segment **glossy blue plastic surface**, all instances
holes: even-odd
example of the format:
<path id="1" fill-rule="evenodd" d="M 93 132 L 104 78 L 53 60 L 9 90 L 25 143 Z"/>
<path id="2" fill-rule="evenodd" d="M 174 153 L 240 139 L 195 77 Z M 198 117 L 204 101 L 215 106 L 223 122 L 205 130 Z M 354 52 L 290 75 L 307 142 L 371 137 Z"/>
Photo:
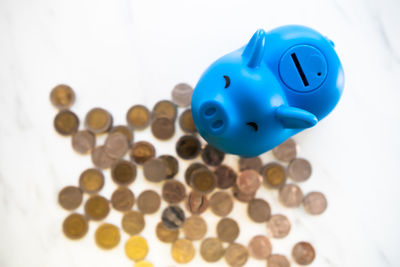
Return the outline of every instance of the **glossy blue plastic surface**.
<path id="1" fill-rule="evenodd" d="M 295 25 L 290 25 L 277 28 L 268 32 L 261 29 L 257 31 L 246 45 L 222 57 L 216 61 L 205 71 L 195 88 L 192 98 L 192 113 L 195 124 L 201 136 L 213 146 L 222 151 L 247 157 L 257 156 L 273 148 L 300 131 L 313 126 L 331 112 L 338 102 L 344 88 L 344 76 L 342 66 L 334 48 L 333 42 L 311 28 Z"/>

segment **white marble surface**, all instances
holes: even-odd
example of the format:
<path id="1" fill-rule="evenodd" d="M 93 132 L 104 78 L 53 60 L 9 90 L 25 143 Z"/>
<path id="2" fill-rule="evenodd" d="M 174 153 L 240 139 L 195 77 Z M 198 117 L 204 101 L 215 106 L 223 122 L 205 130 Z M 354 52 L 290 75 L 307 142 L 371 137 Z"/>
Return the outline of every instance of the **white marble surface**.
<path id="1" fill-rule="evenodd" d="M 73 109 L 82 118 L 91 107 L 100 106 L 111 111 L 117 124 L 123 123 L 126 110 L 137 102 L 151 107 L 158 99 L 169 98 L 172 86 L 183 81 L 195 85 L 202 72 L 214 59 L 244 44 L 257 28 L 270 29 L 281 25 L 294 23 L 308 25 L 327 35 L 335 42 L 345 70 L 346 82 L 344 94 L 335 111 L 317 126 L 294 137 L 300 147 L 299 155 L 312 161 L 314 172 L 309 181 L 301 185 L 303 191 L 320 190 L 328 196 L 329 208 L 323 216 L 315 217 L 307 216 L 303 210 L 287 210 L 276 202 L 276 193 L 263 188 L 257 193 L 269 201 L 274 212 L 282 212 L 292 219 L 293 231 L 285 240 L 273 240 L 274 252 L 289 255 L 292 245 L 299 240 L 309 240 L 315 245 L 318 254 L 312 266 L 381 266 L 400 266 L 400 177 L 399 173 L 400 153 L 400 87 L 400 4 L 399 0 L 351 1 L 342 0 L 264 1 L 205 0 L 201 1 L 175 0 L 118 1 L 0 0 L 0 267 L 134 266 L 124 255 L 122 244 L 111 252 L 102 251 L 94 245 L 93 234 L 97 223 L 90 223 L 90 233 L 79 243 L 67 240 L 60 231 L 62 221 L 68 213 L 57 205 L 57 193 L 65 185 L 76 184 L 80 172 L 91 165 L 89 157 L 77 156 L 71 149 L 69 139 L 58 136 L 53 129 L 52 120 L 57 111 L 49 104 L 48 93 L 55 84 L 68 82 L 77 92 L 77 101 Z M 170 247 L 155 241 L 154 229 L 160 213 L 146 218 L 147 226 L 143 234 L 149 240 L 150 250 L 148 257 L 157 267 L 176 266 L 169 255 Z M 265 232 L 265 225 L 253 225 L 245 215 L 245 205 L 236 204 L 232 217 L 240 221 L 242 229 L 238 242 L 246 243 L 253 234 Z M 147 186 L 160 191 L 160 186 L 144 183 L 141 171 L 132 189 L 137 194 Z M 157 142 L 157 153 L 173 152 L 173 144 Z M 206 213 L 210 226 L 207 236 L 213 236 L 216 217 Z M 136 134 L 136 140 L 152 140 L 149 131 Z M 188 266 L 206 266 L 198 254 Z M 121 215 L 113 211 L 108 221 L 119 224 Z M 103 193 L 109 197 L 114 187 L 109 181 Z M 247 266 L 265 266 L 265 262 L 249 260 Z M 265 162 L 273 158 L 268 152 L 262 157 Z M 225 262 L 221 261 L 211 266 L 223 266 Z M 226 162 L 235 163 L 233 157 Z M 128 238 L 124 233 L 122 242 Z"/>

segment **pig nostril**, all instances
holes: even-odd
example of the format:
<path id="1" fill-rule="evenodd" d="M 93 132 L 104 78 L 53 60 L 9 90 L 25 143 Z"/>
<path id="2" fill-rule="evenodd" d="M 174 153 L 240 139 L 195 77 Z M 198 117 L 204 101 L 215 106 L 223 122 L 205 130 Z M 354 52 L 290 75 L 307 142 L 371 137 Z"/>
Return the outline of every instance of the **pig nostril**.
<path id="1" fill-rule="evenodd" d="M 204 113 L 206 116 L 211 116 L 216 113 L 216 108 L 212 107 L 208 108 L 207 108 Z"/>
<path id="2" fill-rule="evenodd" d="M 217 120 L 212 123 L 212 127 L 215 131 L 216 130 L 222 127 L 223 125 L 223 121 L 221 120 Z"/>

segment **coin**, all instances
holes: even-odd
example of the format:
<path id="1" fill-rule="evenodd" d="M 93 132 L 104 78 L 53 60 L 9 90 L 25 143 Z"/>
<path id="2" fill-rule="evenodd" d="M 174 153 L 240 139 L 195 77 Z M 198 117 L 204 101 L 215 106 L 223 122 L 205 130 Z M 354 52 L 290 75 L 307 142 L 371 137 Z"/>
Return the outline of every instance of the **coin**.
<path id="1" fill-rule="evenodd" d="M 167 167 L 165 163 L 162 159 L 154 158 L 147 160 L 143 165 L 143 170 L 144 176 L 148 181 L 153 182 L 161 182 L 161 181 L 166 179 L 167 173 Z"/>
<path id="2" fill-rule="evenodd" d="M 233 208 L 233 204 L 234 204 L 231 196 L 229 193 L 222 191 L 218 191 L 211 196 L 210 201 L 210 206 L 212 211 L 215 215 L 223 217 L 228 215 L 231 212 Z"/>
<path id="3" fill-rule="evenodd" d="M 156 212 L 160 208 L 161 202 L 160 196 L 154 191 L 152 190 L 147 190 L 142 192 L 139 196 L 137 200 L 137 205 L 139 210 L 144 214 L 151 214 Z"/>
<path id="4" fill-rule="evenodd" d="M 50 100 L 54 107 L 58 108 L 59 109 L 65 109 L 70 107 L 74 104 L 75 100 L 75 94 L 71 87 L 67 85 L 63 84 L 62 84 L 55 86 L 52 90 L 50 94 Z"/>
<path id="5" fill-rule="evenodd" d="M 76 132 L 72 137 L 71 140 L 72 148 L 77 152 L 81 154 L 86 154 L 88 153 L 94 148 L 95 144 L 95 136 L 90 132 L 86 130 Z"/>
<path id="6" fill-rule="evenodd" d="M 286 180 L 286 173 L 285 169 L 281 164 L 277 163 L 269 163 L 262 167 L 261 172 L 260 172 L 263 177 L 264 185 L 265 185 L 270 188 L 278 189 L 282 187 L 285 184 Z"/>
<path id="7" fill-rule="evenodd" d="M 85 125 L 88 130 L 95 134 L 103 133 L 107 131 L 111 128 L 113 119 L 110 113 L 104 109 L 100 108 L 92 108 L 87 114 L 85 118 Z"/>
<path id="8" fill-rule="evenodd" d="M 222 242 L 217 238 L 207 238 L 202 241 L 200 248 L 200 254 L 205 261 L 210 262 L 215 262 L 219 260 L 224 254 L 224 250 Z"/>
<path id="9" fill-rule="evenodd" d="M 189 135 L 185 135 L 181 137 L 180 137 L 176 144 L 176 151 L 177 155 L 183 159 L 193 159 L 198 156 L 201 150 L 201 145 L 199 139 L 194 136 Z"/>
<path id="10" fill-rule="evenodd" d="M 253 237 L 250 241 L 248 245 L 248 249 L 250 256 L 254 257 L 254 258 L 262 260 L 263 259 L 267 259 L 270 255 L 272 251 L 272 245 L 269 239 L 265 236 L 261 235 L 258 235 Z"/>
<path id="11" fill-rule="evenodd" d="M 248 194 L 244 193 L 243 192 L 239 190 L 238 186 L 235 184 L 232 188 L 232 193 L 234 197 L 238 200 L 242 202 L 248 202 L 255 198 L 256 192 Z"/>
<path id="12" fill-rule="evenodd" d="M 191 164 L 190 164 L 186 170 L 185 171 L 184 178 L 185 176 L 185 181 L 187 185 L 190 185 L 190 181 L 191 175 L 193 171 L 198 169 L 201 168 L 207 168 L 204 164 L 196 162 Z"/>
<path id="13" fill-rule="evenodd" d="M 79 207 L 82 202 L 83 197 L 81 189 L 77 187 L 73 186 L 67 186 L 62 189 L 59 193 L 58 197 L 58 201 L 61 206 L 62 207 L 67 210 L 73 210 Z"/>
<path id="14" fill-rule="evenodd" d="M 104 146 L 97 146 L 92 150 L 91 157 L 93 164 L 97 167 L 104 169 L 108 168 L 112 165 L 115 160 L 113 158 L 109 157 L 107 153 L 105 153 Z"/>
<path id="15" fill-rule="evenodd" d="M 308 180 L 310 177 L 312 172 L 312 168 L 310 163 L 306 159 L 300 158 L 296 158 L 290 162 L 288 166 L 288 173 L 289 177 L 291 177 L 293 181 L 298 182 L 302 182 Z"/>
<path id="16" fill-rule="evenodd" d="M 280 161 L 289 162 L 295 158 L 297 153 L 296 150 L 296 144 L 294 140 L 292 139 L 288 139 L 272 150 L 273 155 Z"/>
<path id="17" fill-rule="evenodd" d="M 186 107 L 190 105 L 193 92 L 193 88 L 189 85 L 186 83 L 178 83 L 173 89 L 171 95 L 173 102 L 177 105 L 182 107 Z"/>
<path id="18" fill-rule="evenodd" d="M 239 227 L 237 223 L 237 222 L 230 218 L 225 217 L 227 218 L 223 218 L 218 222 L 217 227 L 217 235 L 220 240 L 224 242 L 228 242 L 230 243 L 234 242 L 239 235 Z"/>
<path id="19" fill-rule="evenodd" d="M 225 156 L 225 153 L 219 150 L 208 144 L 207 144 L 203 150 L 202 151 L 201 156 L 203 160 L 207 165 L 216 166 L 220 165 L 223 160 Z"/>
<path id="20" fill-rule="evenodd" d="M 209 204 L 208 205 L 208 200 L 206 195 L 205 194 L 194 191 L 193 191 L 189 193 L 190 194 L 186 197 L 185 204 L 186 208 L 193 214 L 200 214 L 204 212 L 207 208 Z"/>
<path id="21" fill-rule="evenodd" d="M 149 250 L 147 242 L 143 237 L 139 236 L 131 236 L 125 244 L 125 252 L 128 258 L 132 260 L 136 261 L 144 259 L 147 255 Z"/>
<path id="22" fill-rule="evenodd" d="M 224 165 L 220 165 L 215 169 L 214 173 L 216 176 L 216 185 L 218 188 L 225 189 L 232 187 L 236 182 L 237 176 L 236 172 L 231 168 L 228 166 Z"/>
<path id="23" fill-rule="evenodd" d="M 92 195 L 86 202 L 84 207 L 85 213 L 90 219 L 97 221 L 106 218 L 109 213 L 110 209 L 108 200 L 105 198 L 99 195 Z"/>
<path id="24" fill-rule="evenodd" d="M 170 180 L 165 182 L 162 188 L 162 197 L 167 203 L 171 204 L 175 204 L 180 202 L 185 198 L 186 192 L 185 186 L 180 182 L 175 180 Z"/>
<path id="25" fill-rule="evenodd" d="M 86 219 L 83 215 L 75 213 L 73 213 L 66 217 L 63 223 L 63 231 L 66 237 L 67 237 L 74 240 L 79 239 L 85 236 L 88 231 L 88 223 Z"/>
<path id="26" fill-rule="evenodd" d="M 124 134 L 127 140 L 129 145 L 131 145 L 133 141 L 133 131 L 126 126 L 124 125 L 120 125 L 113 127 L 110 131 L 110 133 L 116 133 L 118 132 Z"/>
<path id="27" fill-rule="evenodd" d="M 239 160 L 239 170 L 242 171 L 249 169 L 252 169 L 258 172 L 260 171 L 262 164 L 262 162 L 260 158 L 259 157 L 245 158 L 241 157 Z"/>
<path id="28" fill-rule="evenodd" d="M 292 251 L 292 254 L 294 261 L 300 265 L 307 265 L 312 263 L 315 257 L 315 251 L 313 247 L 310 243 L 306 242 L 299 242 L 293 247 Z"/>
<path id="29" fill-rule="evenodd" d="M 175 121 L 177 114 L 177 108 L 175 104 L 168 100 L 162 100 L 158 102 L 157 102 L 153 108 L 152 114 L 154 119 L 158 118 L 163 117 L 167 118 L 173 121 Z"/>
<path id="30" fill-rule="evenodd" d="M 175 125 L 173 120 L 166 117 L 157 117 L 152 121 L 151 128 L 152 134 L 157 138 L 161 140 L 167 140 L 171 138 L 174 135 L 175 131 Z"/>
<path id="31" fill-rule="evenodd" d="M 183 224 L 185 220 L 185 215 L 183 210 L 178 206 L 170 206 L 166 208 L 165 208 L 163 212 L 161 217 L 163 225 L 167 228 L 171 230 L 174 230 L 180 228 Z"/>
<path id="32" fill-rule="evenodd" d="M 202 193 L 209 193 L 213 191 L 216 185 L 216 178 L 214 173 L 208 169 L 204 168 L 200 168 L 192 172 L 190 180 L 190 184 L 194 190 L 195 190 Z"/>
<path id="33" fill-rule="evenodd" d="M 113 208 L 119 211 L 123 212 L 131 210 L 134 204 L 135 200 L 133 192 L 129 189 L 125 187 L 121 187 L 116 189 L 113 193 L 111 197 L 111 203 Z"/>
<path id="34" fill-rule="evenodd" d="M 82 172 L 79 179 L 79 184 L 81 189 L 85 192 L 90 194 L 99 192 L 103 187 L 104 185 L 104 177 L 103 173 L 99 170 L 94 168 L 89 168 Z"/>
<path id="35" fill-rule="evenodd" d="M 111 249 L 115 247 L 119 244 L 120 240 L 120 233 L 119 229 L 115 225 L 107 223 L 102 223 L 97 229 L 95 233 L 95 241 L 98 246 L 103 249 Z"/>
<path id="36" fill-rule="evenodd" d="M 236 184 L 239 190 L 244 193 L 247 194 L 251 194 L 256 192 L 261 185 L 262 181 L 262 180 L 259 174 L 254 170 L 249 169 L 241 172 L 238 176 L 236 180 Z"/>
<path id="37" fill-rule="evenodd" d="M 136 262 L 134 266 L 135 267 L 153 267 L 155 266 L 151 263 L 147 261 L 138 261 L 140 262 Z"/>
<path id="38" fill-rule="evenodd" d="M 171 253 L 174 260 L 178 263 L 187 263 L 191 261 L 194 258 L 195 254 L 195 249 L 191 241 L 187 239 L 179 239 L 174 242 L 171 249 Z"/>
<path id="39" fill-rule="evenodd" d="M 276 254 L 272 254 L 267 260 L 267 267 L 290 267 L 290 263 L 284 255 Z"/>
<path id="40" fill-rule="evenodd" d="M 166 178 L 168 179 L 172 178 L 178 173 L 179 169 L 179 163 L 176 158 L 171 155 L 162 155 L 158 157 L 163 160 L 166 165 L 167 169 L 167 173 Z"/>
<path id="41" fill-rule="evenodd" d="M 192 215 L 192 216 L 186 219 L 183 225 L 183 231 L 185 238 L 186 238 L 190 240 L 202 240 L 205 235 L 207 231 L 207 225 L 204 219 L 201 217 L 197 215 Z"/>
<path id="42" fill-rule="evenodd" d="M 327 200 L 323 194 L 319 192 L 309 192 L 303 199 L 303 206 L 304 208 L 309 214 L 316 215 L 322 214 L 326 209 L 327 207 Z"/>
<path id="43" fill-rule="evenodd" d="M 229 266 L 236 267 L 243 266 L 247 262 L 249 254 L 248 253 L 247 248 L 240 244 L 236 243 L 232 244 L 230 244 L 226 250 L 225 253 L 224 257 Z"/>
<path id="44" fill-rule="evenodd" d="M 132 183 L 136 178 L 137 172 L 136 167 L 137 166 L 132 163 L 128 161 L 124 160 L 120 160 L 113 164 L 113 165 L 111 169 L 111 175 L 114 182 L 118 185 L 122 186 L 126 186 Z"/>
<path id="45" fill-rule="evenodd" d="M 77 132 L 79 125 L 79 120 L 75 113 L 71 111 L 67 110 L 61 110 L 56 116 L 54 120 L 54 127 L 57 132 L 61 135 L 66 136 L 71 135 Z"/>
<path id="46" fill-rule="evenodd" d="M 292 207 L 298 207 L 301 203 L 303 198 L 303 194 L 302 191 L 299 186 L 298 186 L 294 184 L 287 184 L 281 188 L 279 192 L 279 199 L 283 206 L 294 208 Z"/>
<path id="47" fill-rule="evenodd" d="M 166 243 L 172 243 L 177 239 L 179 235 L 179 231 L 178 229 L 172 230 L 165 227 L 162 222 L 159 222 L 156 227 L 156 234 L 159 240 Z"/>
<path id="48" fill-rule="evenodd" d="M 122 158 L 125 155 L 129 148 L 128 140 L 124 134 L 119 132 L 113 132 L 115 133 L 110 133 L 107 137 L 105 141 L 104 148 L 106 154 L 110 157 L 116 159 Z"/>
<path id="49" fill-rule="evenodd" d="M 127 123 L 136 130 L 140 130 L 145 128 L 149 125 L 150 121 L 150 112 L 145 106 L 141 105 L 133 105 L 128 111 L 126 117 Z"/>
<path id="50" fill-rule="evenodd" d="M 193 120 L 191 109 L 187 109 L 180 115 L 179 120 L 179 125 L 183 132 L 190 133 L 196 133 L 197 131 L 197 129 Z"/>
<path id="51" fill-rule="evenodd" d="M 271 216 L 271 209 L 269 203 L 264 200 L 259 198 L 255 198 L 250 201 L 247 208 L 247 212 L 250 218 L 255 222 L 260 223 L 265 222 L 269 220 Z"/>
<path id="52" fill-rule="evenodd" d="M 143 230 L 145 226 L 145 222 L 143 214 L 140 212 L 131 210 L 123 215 L 122 222 L 121 221 L 122 228 L 125 232 L 131 235 L 135 235 L 139 233 Z"/>
<path id="53" fill-rule="evenodd" d="M 267 231 L 269 235 L 270 236 L 274 238 L 282 238 L 286 237 L 289 233 L 291 228 L 291 225 L 289 219 L 285 216 L 280 214 L 276 214 L 271 216 L 271 217 L 267 223 Z"/>
<path id="54" fill-rule="evenodd" d="M 134 143 L 132 148 L 130 152 L 130 158 L 138 164 L 142 164 L 151 158 L 155 157 L 155 149 L 153 145 L 148 142 L 144 141 L 140 141 L 135 143 Z"/>

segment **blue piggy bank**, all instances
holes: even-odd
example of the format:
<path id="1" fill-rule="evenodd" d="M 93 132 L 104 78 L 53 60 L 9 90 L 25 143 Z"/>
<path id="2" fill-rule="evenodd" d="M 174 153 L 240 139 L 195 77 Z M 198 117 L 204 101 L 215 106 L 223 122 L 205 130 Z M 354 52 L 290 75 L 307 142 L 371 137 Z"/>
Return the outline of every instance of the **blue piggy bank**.
<path id="1" fill-rule="evenodd" d="M 314 30 L 303 26 L 291 25 L 277 28 L 268 32 L 261 29 L 257 31 L 246 45 L 222 57 L 213 63 L 204 73 L 195 87 L 192 98 L 191 108 L 194 122 L 201 136 L 216 148 L 227 153 L 235 154 L 245 157 L 257 156 L 273 148 L 300 131 L 313 126 L 331 112 L 338 102 L 343 90 L 344 82 L 344 76 L 342 66 L 334 48 L 333 42 Z"/>

